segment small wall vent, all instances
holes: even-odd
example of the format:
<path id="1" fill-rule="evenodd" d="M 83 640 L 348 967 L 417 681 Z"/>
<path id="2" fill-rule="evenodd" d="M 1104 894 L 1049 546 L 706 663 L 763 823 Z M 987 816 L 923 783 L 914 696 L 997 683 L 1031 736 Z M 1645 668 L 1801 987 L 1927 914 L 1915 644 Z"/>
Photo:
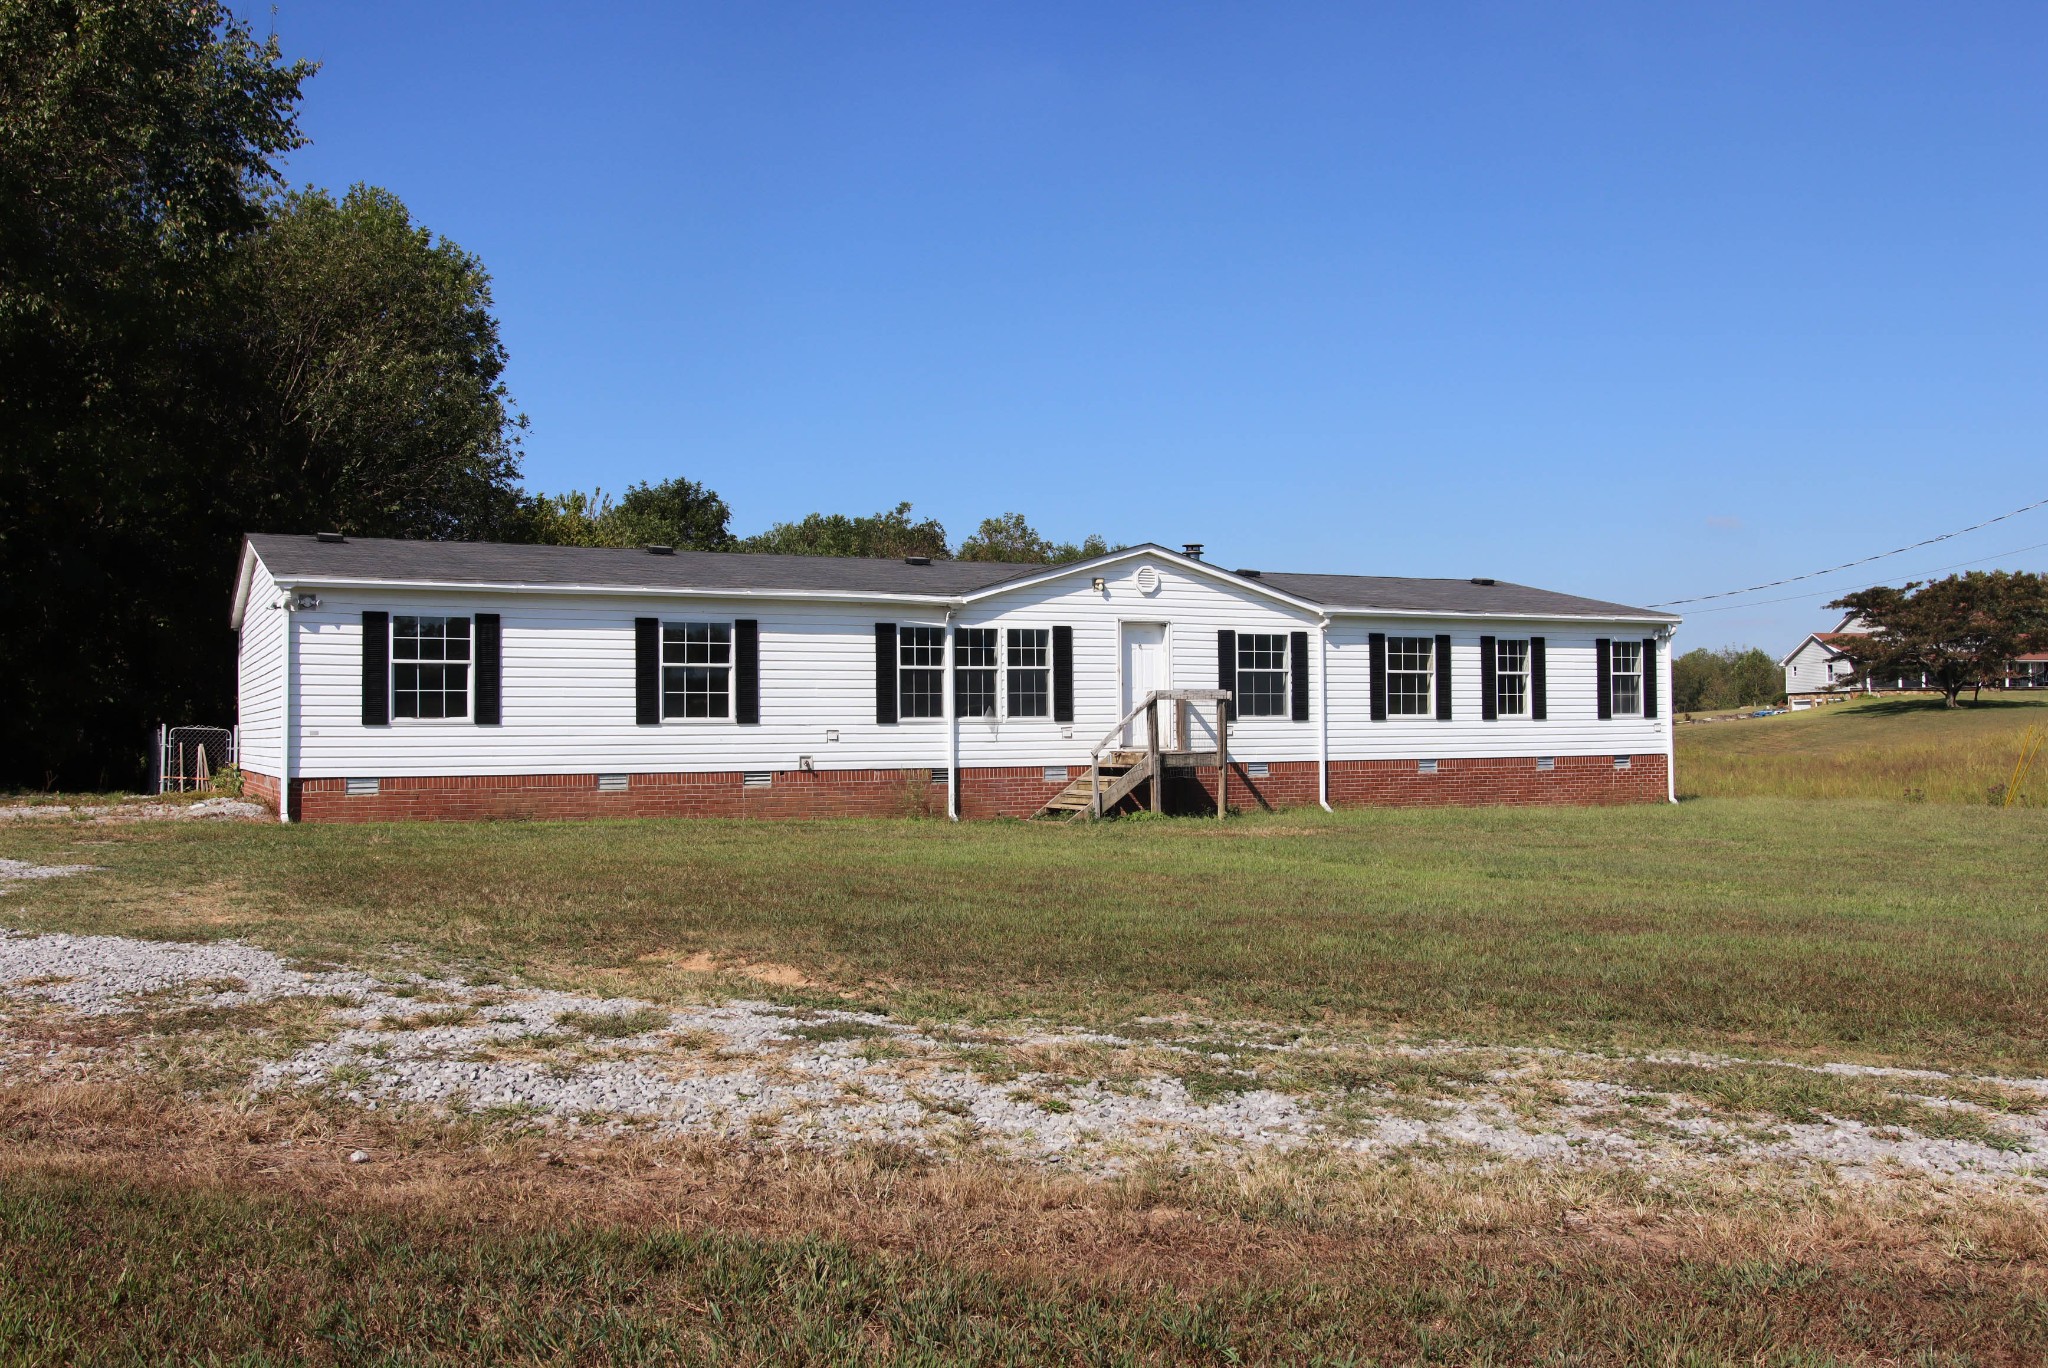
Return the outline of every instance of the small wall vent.
<path id="1" fill-rule="evenodd" d="M 380 791 L 380 780 L 376 778 L 346 778 L 344 782 L 344 791 L 346 796 L 377 796 Z"/>
<path id="2" fill-rule="evenodd" d="M 1048 783 L 1066 783 L 1069 778 L 1069 772 L 1066 766 L 1048 766 L 1043 768 L 1043 780 Z"/>
<path id="3" fill-rule="evenodd" d="M 601 791 L 626 791 L 629 787 L 629 775 L 621 773 L 616 774 L 599 774 L 596 778 L 596 788 Z"/>
<path id="4" fill-rule="evenodd" d="M 1269 762 L 1246 762 L 1245 767 L 1246 775 L 1250 778 L 1266 778 L 1270 776 Z"/>
<path id="5" fill-rule="evenodd" d="M 1418 773 L 1425 774 L 1436 774 L 1438 770 L 1438 761 L 1434 759 L 1426 759 L 1417 761 Z"/>
<path id="6" fill-rule="evenodd" d="M 1616 771 L 1632 769 L 1632 757 L 1627 755 L 1618 755 L 1614 757 L 1613 763 Z"/>
<path id="7" fill-rule="evenodd" d="M 749 771 L 742 774 L 743 787 L 750 788 L 766 788 L 772 786 L 773 780 L 773 771 Z"/>
<path id="8" fill-rule="evenodd" d="M 1554 771 L 1556 767 L 1556 756 L 1538 756 L 1536 764 L 1537 771 Z"/>
<path id="9" fill-rule="evenodd" d="M 943 785 L 950 783 L 950 771 L 948 767 L 933 767 L 930 771 L 930 783 Z"/>

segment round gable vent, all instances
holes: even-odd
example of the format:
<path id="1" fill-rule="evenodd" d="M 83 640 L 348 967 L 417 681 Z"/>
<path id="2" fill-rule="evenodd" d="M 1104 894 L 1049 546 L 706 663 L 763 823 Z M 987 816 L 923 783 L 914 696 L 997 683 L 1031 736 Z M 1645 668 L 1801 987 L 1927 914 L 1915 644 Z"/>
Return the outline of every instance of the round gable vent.
<path id="1" fill-rule="evenodd" d="M 1136 587 L 1142 594 L 1151 595 L 1159 591 L 1161 579 L 1156 569 L 1149 565 L 1144 565 L 1137 570 L 1134 577 Z"/>

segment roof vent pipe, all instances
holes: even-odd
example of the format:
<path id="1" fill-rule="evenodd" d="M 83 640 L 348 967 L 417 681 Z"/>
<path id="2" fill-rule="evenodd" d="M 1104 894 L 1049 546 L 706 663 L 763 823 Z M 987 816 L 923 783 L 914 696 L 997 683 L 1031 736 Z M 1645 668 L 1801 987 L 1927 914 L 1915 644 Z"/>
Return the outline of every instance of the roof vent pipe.
<path id="1" fill-rule="evenodd" d="M 1184 543 L 1183 548 L 1183 554 L 1193 560 L 1201 560 L 1204 549 L 1204 543 Z"/>
<path id="2" fill-rule="evenodd" d="M 346 540 L 345 536 L 338 532 L 322 532 L 316 534 L 316 540 L 323 544 L 343 544 Z"/>
<path id="3" fill-rule="evenodd" d="M 1474 585 L 1479 586 L 1492 586 L 1496 584 L 1496 579 L 1487 577 L 1472 577 L 1469 582 Z"/>
<path id="4" fill-rule="evenodd" d="M 929 566 L 933 559 L 929 556 L 907 556 L 903 558 L 905 564 L 913 566 Z"/>
<path id="5" fill-rule="evenodd" d="M 670 556 L 674 554 L 674 547 L 666 544 L 646 544 L 645 549 L 648 554 L 662 556 Z"/>
<path id="6" fill-rule="evenodd" d="M 1261 578 L 1262 571 L 1252 568 L 1239 568 L 1235 573 L 1241 577 L 1252 578 Z"/>

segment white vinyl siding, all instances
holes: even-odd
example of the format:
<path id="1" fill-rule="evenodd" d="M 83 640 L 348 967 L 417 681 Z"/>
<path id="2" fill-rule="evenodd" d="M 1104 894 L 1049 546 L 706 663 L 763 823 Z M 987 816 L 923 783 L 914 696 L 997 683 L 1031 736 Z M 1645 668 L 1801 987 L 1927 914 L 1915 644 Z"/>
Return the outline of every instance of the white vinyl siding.
<path id="1" fill-rule="evenodd" d="M 284 643 L 292 614 L 279 604 L 283 594 L 260 561 L 255 564 L 238 640 L 237 691 L 238 761 L 244 770 L 278 778 L 283 773 Z"/>
<path id="2" fill-rule="evenodd" d="M 919 614 L 888 602 L 692 598 L 624 594 L 496 593 L 328 587 L 319 609 L 298 613 L 297 772 L 306 777 L 764 771 L 792 770 L 805 755 L 820 769 L 933 768 L 947 766 L 949 727 L 940 719 L 905 728 L 875 722 L 875 623 L 895 622 L 900 634 Z M 969 603 L 956 615 L 956 690 L 968 668 L 993 668 L 994 714 L 960 717 L 961 766 L 1079 766 L 1120 716 L 1119 622 L 1166 622 L 1173 683 L 1202 690 L 1216 688 L 1218 630 L 1255 634 L 1309 633 L 1312 726 L 1242 713 L 1231 725 L 1232 755 L 1245 762 L 1314 761 L 1325 717 L 1333 760 L 1650 753 L 1666 749 L 1668 721 L 1595 720 L 1593 638 L 1653 634 L 1654 625 L 1336 616 L 1329 630 L 1327 707 L 1323 696 L 1316 614 L 1270 599 L 1251 584 L 1215 579 L 1162 560 L 1156 594 L 1136 593 L 1133 563 L 1048 580 Z M 366 608 L 410 615 L 502 614 L 502 725 L 364 728 L 360 720 L 360 618 Z M 759 621 L 760 726 L 635 726 L 634 618 L 681 622 Z M 1429 713 L 1371 722 L 1369 633 L 1428 639 L 1451 635 L 1455 722 L 1439 722 Z M 1048 631 L 1058 624 L 1073 629 L 1074 721 L 1009 716 L 1005 680 L 1009 627 Z M 1506 729 L 1480 722 L 1480 635 L 1546 638 L 1549 720 Z M 260 716 L 248 693 L 268 647 L 258 647 L 264 610 L 254 597 L 244 627 L 245 753 L 262 752 Z M 994 665 L 972 667 L 966 645 L 976 630 L 993 630 Z M 1198 704 L 1191 722 L 1195 745 L 1213 744 L 1213 708 Z M 1090 588 L 1095 573 L 1106 573 L 1108 594 Z M 247 726 L 258 718 L 254 752 Z"/>

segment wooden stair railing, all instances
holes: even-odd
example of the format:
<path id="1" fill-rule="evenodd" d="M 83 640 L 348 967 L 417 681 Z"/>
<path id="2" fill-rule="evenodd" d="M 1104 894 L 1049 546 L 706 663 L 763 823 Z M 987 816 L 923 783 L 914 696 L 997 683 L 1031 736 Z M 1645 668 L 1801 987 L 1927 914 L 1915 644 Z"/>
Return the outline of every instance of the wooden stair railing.
<path id="1" fill-rule="evenodd" d="M 1150 809 L 1155 812 L 1164 812 L 1164 775 L 1169 766 L 1190 766 L 1212 758 L 1218 765 L 1218 818 L 1227 812 L 1228 738 L 1227 703 L 1233 695 L 1227 690 L 1154 690 L 1126 713 L 1092 749 L 1088 775 L 1073 780 L 1038 810 L 1034 817 L 1060 812 L 1070 821 L 1085 815 L 1093 821 L 1111 811 L 1149 780 Z M 1164 700 L 1181 703 L 1210 702 L 1216 704 L 1215 721 L 1217 748 L 1213 753 L 1190 750 L 1190 708 L 1178 708 L 1177 749 L 1162 749 L 1158 707 Z M 1140 713 L 1147 715 L 1145 750 L 1113 745 Z"/>

